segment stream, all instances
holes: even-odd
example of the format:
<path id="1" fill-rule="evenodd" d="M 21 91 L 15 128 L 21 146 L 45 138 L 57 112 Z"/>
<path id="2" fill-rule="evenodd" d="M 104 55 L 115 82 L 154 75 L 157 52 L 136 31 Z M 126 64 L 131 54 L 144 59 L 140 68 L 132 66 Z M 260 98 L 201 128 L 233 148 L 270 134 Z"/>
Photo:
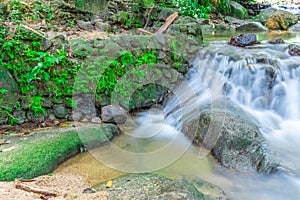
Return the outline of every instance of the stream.
<path id="1" fill-rule="evenodd" d="M 94 157 L 105 165 L 118 171 L 133 172 L 152 172 L 164 175 L 171 178 L 178 178 L 182 176 L 191 180 L 196 177 L 202 179 L 218 186 L 233 200 L 253 200 L 257 199 L 272 200 L 279 200 L 283 199 L 290 200 L 300 199 L 300 99 L 300 57 L 291 57 L 287 51 L 287 44 L 281 44 L 271 45 L 264 42 L 254 48 L 245 49 L 227 45 L 226 41 L 208 38 L 210 44 L 205 49 L 200 51 L 191 68 L 186 75 L 186 80 L 174 90 L 176 97 L 169 99 L 163 108 L 158 106 L 137 114 L 120 127 L 124 133 L 113 139 L 112 143 L 89 151 Z M 262 133 L 270 147 L 270 152 L 276 160 L 280 163 L 282 170 L 272 175 L 253 174 L 249 175 L 230 171 L 221 166 L 210 156 L 208 152 L 192 144 L 190 140 L 185 137 L 182 131 L 186 122 L 200 115 L 199 108 L 208 105 L 213 105 L 220 100 L 224 102 L 233 102 L 256 119 Z M 300 44 L 299 35 L 288 35 L 288 42 Z M 84 153 L 74 158 L 78 162 L 88 153 Z M 261 38 L 268 39 L 272 37 L 262 33 Z M 99 182 L 106 181 L 107 177 L 98 179 Z M 222 109 L 227 109 L 225 105 Z"/>

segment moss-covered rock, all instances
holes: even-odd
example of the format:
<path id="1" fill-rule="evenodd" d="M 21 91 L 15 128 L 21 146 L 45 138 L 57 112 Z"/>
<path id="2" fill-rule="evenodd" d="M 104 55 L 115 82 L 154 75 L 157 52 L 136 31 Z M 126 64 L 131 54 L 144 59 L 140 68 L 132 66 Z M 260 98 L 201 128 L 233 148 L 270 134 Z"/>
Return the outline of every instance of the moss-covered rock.
<path id="1" fill-rule="evenodd" d="M 169 179 L 163 176 L 155 174 L 128 174 L 121 177 L 112 180 L 112 188 L 106 188 L 105 183 L 101 183 L 94 188 L 99 191 L 104 191 L 109 193 L 108 199 L 128 199 L 132 200 L 161 199 L 187 199 L 208 200 L 212 200 L 216 199 L 223 200 L 228 199 L 223 191 L 212 185 L 203 181 L 198 180 L 191 182 L 184 179 L 176 180 Z M 210 187 L 210 190 L 217 189 L 218 193 L 213 195 L 211 194 L 205 194 L 209 191 L 205 187 Z"/>
<path id="2" fill-rule="evenodd" d="M 7 140 L 11 140 L 9 144 L 0 145 L 0 181 L 10 181 L 15 179 L 13 178 L 20 178 L 29 179 L 52 172 L 59 164 L 77 154 L 85 148 L 89 149 L 100 145 L 110 140 L 115 135 L 119 134 L 119 131 L 117 127 L 111 124 L 104 124 L 100 125 L 87 125 L 78 127 L 47 130 L 47 131 L 34 132 L 27 136 L 22 137 L 14 136 L 1 136 L 2 139 Z"/>
<path id="3" fill-rule="evenodd" d="M 230 6 L 230 13 L 227 13 L 230 15 L 239 19 L 243 19 L 248 18 L 248 13 L 246 8 L 245 8 L 240 4 L 234 1 L 228 1 Z"/>
<path id="4" fill-rule="evenodd" d="M 274 30 L 286 30 L 293 25 L 295 25 L 298 21 L 298 17 L 292 13 L 282 10 L 277 10 L 270 15 L 266 22 L 266 25 L 269 29 Z"/>
<path id="5" fill-rule="evenodd" d="M 224 166 L 230 169 L 233 169 L 240 172 L 251 172 L 256 171 L 260 173 L 269 174 L 277 170 L 278 165 L 268 152 L 267 145 L 256 123 L 258 123 L 251 116 L 244 112 L 239 108 L 232 105 L 227 105 L 226 112 L 221 110 L 212 112 L 208 109 L 203 110 L 199 119 L 192 122 L 189 127 L 197 130 L 195 135 L 188 135 L 193 138 L 195 143 L 207 148 L 212 147 L 212 153 L 217 160 Z"/>
<path id="6" fill-rule="evenodd" d="M 0 66 L 0 123 L 6 120 L 7 115 L 6 115 L 4 110 L 7 109 L 9 109 L 13 107 L 17 101 L 20 95 L 19 96 L 20 91 L 19 87 L 17 83 L 14 79 L 10 73 L 7 69 Z"/>

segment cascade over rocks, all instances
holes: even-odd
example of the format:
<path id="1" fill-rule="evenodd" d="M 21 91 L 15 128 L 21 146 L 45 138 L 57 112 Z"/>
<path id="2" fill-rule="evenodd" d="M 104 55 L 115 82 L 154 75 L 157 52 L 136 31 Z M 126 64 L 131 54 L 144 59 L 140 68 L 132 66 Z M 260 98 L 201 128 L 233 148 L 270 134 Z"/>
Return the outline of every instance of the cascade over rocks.
<path id="1" fill-rule="evenodd" d="M 203 143 L 205 138 L 207 142 L 214 139 L 217 141 L 211 151 L 214 157 L 224 166 L 229 169 L 233 169 L 240 172 L 246 172 L 250 173 L 256 171 L 260 173 L 269 174 L 275 172 L 277 169 L 278 165 L 268 153 L 266 142 L 260 132 L 255 119 L 236 106 L 228 104 L 225 111 L 217 110 L 212 111 L 207 107 L 202 109 L 199 120 L 195 120 L 188 125 L 189 128 L 196 131 L 195 135 L 188 135 L 189 137 L 194 138 L 193 142 L 205 148 L 207 144 Z M 214 132 L 208 132 L 210 126 L 213 126 L 212 131 Z M 220 133 L 216 133 L 213 131 L 221 131 Z M 211 139 L 206 139 L 211 137 Z"/>

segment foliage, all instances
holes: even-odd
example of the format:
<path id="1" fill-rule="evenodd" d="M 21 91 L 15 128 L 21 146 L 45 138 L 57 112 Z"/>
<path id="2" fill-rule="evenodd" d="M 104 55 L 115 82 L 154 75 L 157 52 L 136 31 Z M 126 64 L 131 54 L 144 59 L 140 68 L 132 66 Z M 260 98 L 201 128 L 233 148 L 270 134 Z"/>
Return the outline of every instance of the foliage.
<path id="1" fill-rule="evenodd" d="M 174 5 L 178 8 L 180 13 L 184 16 L 189 16 L 195 18 L 209 18 L 209 13 L 211 8 L 209 4 L 207 5 L 200 5 L 198 2 L 198 0 L 187 0 L 181 1 L 183 0 L 173 0 L 173 5 Z"/>
<path id="2" fill-rule="evenodd" d="M 46 112 L 41 103 L 43 99 L 42 94 L 37 94 L 37 91 L 42 90 L 48 91 L 50 97 L 58 100 L 63 98 L 67 95 L 71 95 L 73 91 L 73 87 L 70 81 L 76 74 L 78 66 L 68 60 L 65 49 L 59 49 L 55 52 L 44 52 L 40 50 L 41 46 L 41 39 L 33 33 L 27 32 L 19 26 L 16 27 L 16 32 L 13 38 L 9 36 L 10 32 L 5 28 L 1 26 L 0 39 L 0 64 L 11 72 L 20 87 L 22 94 L 30 97 L 29 102 L 31 102 L 30 106 L 30 110 L 37 116 Z M 5 109 L 7 113 L 11 110 Z"/>
<path id="3" fill-rule="evenodd" d="M 8 18 L 9 18 L 14 21 L 20 21 L 18 22 L 25 21 L 33 21 L 42 20 L 49 21 L 53 19 L 54 19 L 55 15 L 54 14 L 55 9 L 51 3 L 47 6 L 38 1 L 34 1 L 33 4 L 28 4 L 22 1 L 16 0 L 12 0 L 8 5 L 8 9 L 9 13 Z"/>

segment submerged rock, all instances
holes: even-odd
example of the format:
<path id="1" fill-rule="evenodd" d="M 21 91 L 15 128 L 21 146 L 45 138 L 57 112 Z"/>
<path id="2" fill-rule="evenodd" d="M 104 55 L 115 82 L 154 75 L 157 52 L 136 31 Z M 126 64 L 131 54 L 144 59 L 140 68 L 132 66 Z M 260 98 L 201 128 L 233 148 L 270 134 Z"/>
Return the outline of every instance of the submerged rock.
<path id="1" fill-rule="evenodd" d="M 257 39 L 257 38 L 256 34 L 252 33 L 248 33 L 246 34 L 242 34 L 238 36 L 235 36 L 231 37 L 229 44 L 232 45 L 240 47 L 250 46 L 254 44 L 258 44 L 260 43 Z"/>
<path id="2" fill-rule="evenodd" d="M 213 145 L 211 151 L 214 157 L 224 166 L 229 169 L 233 169 L 240 172 L 251 172 L 256 171 L 260 173 L 269 174 L 277 170 L 278 165 L 271 157 L 268 153 L 267 150 L 266 142 L 255 121 L 252 117 L 237 107 L 232 106 L 229 105 L 226 111 L 210 111 L 209 109 L 202 111 L 199 120 L 196 120 L 189 125 L 189 127 L 197 128 L 196 135 L 188 135 L 193 139 L 195 143 L 206 148 L 210 145 Z"/>
<path id="3" fill-rule="evenodd" d="M 109 193 L 108 199 L 113 199 L 111 200 L 120 199 L 136 200 L 157 199 L 186 199 L 193 200 L 191 199 L 204 200 L 223 200 L 228 199 L 223 191 L 219 188 L 209 183 L 205 182 L 201 180 L 188 181 L 184 179 L 176 180 L 172 180 L 160 175 L 154 174 L 128 174 L 121 177 L 112 180 L 112 187 L 106 189 L 105 183 L 102 183 L 94 188 L 99 191 L 104 191 Z"/>

